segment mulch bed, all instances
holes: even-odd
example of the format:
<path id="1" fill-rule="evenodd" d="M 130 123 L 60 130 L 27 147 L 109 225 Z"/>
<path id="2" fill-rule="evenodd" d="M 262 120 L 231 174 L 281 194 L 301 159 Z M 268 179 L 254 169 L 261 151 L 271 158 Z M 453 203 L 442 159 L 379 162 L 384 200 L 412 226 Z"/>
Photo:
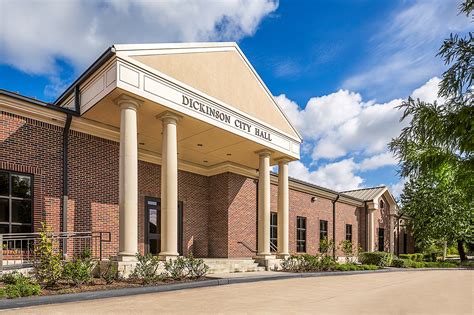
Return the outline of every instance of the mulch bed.
<path id="1" fill-rule="evenodd" d="M 108 285 L 104 279 L 94 278 L 91 283 L 78 286 L 73 286 L 66 282 L 59 281 L 54 287 L 46 288 L 42 288 L 40 296 L 45 296 L 65 294 L 85 292 L 101 291 L 106 290 L 140 287 L 151 286 L 157 286 L 170 284 L 192 282 L 206 280 L 210 278 L 202 277 L 204 278 L 196 279 L 172 280 L 158 281 L 147 284 L 143 284 L 142 282 L 130 280 L 117 280 L 109 284 Z M 0 283 L 0 288 L 6 287 L 4 283 Z"/>

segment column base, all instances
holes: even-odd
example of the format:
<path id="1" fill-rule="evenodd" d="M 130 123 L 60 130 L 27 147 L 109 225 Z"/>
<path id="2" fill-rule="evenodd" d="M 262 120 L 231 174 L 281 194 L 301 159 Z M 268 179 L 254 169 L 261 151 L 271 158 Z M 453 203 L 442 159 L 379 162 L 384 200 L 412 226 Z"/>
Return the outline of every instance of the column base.
<path id="1" fill-rule="evenodd" d="M 158 256 L 160 260 L 164 261 L 171 260 L 169 259 L 173 260 L 179 257 L 179 253 L 167 252 L 160 252 Z"/>
<path id="2" fill-rule="evenodd" d="M 125 262 L 135 262 L 137 261 L 136 254 L 134 254 L 123 252 L 119 252 L 117 256 L 113 257 L 112 261 Z"/>
<path id="3" fill-rule="evenodd" d="M 278 253 L 276 256 L 277 259 L 285 259 L 289 257 L 291 255 L 288 253 Z"/>

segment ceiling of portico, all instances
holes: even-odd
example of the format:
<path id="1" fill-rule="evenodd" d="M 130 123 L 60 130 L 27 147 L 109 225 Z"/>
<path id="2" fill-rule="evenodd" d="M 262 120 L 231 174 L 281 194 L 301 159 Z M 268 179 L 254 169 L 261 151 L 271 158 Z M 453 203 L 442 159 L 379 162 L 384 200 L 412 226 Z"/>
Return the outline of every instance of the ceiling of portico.
<path id="1" fill-rule="evenodd" d="M 178 158 L 183 161 L 194 163 L 205 167 L 230 162 L 245 166 L 254 169 L 258 168 L 258 157 L 256 151 L 265 149 L 265 146 L 249 140 L 232 133 L 189 116 L 185 116 L 179 121 L 177 130 L 178 152 Z M 140 99 L 144 102 L 137 111 L 137 125 L 139 148 L 161 156 L 161 147 L 162 141 L 161 137 L 162 125 L 160 120 L 155 117 L 169 108 L 145 99 Z M 120 109 L 113 101 L 125 91 L 117 88 L 86 112 L 82 117 L 116 128 L 120 128 Z M 272 162 L 283 155 L 277 152 L 272 157 Z"/>

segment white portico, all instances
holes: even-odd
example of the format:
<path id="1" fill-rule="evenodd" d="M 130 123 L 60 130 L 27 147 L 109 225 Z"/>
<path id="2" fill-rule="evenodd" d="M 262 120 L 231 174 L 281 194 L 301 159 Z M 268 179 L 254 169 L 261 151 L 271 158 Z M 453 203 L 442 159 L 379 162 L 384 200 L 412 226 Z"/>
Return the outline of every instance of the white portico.
<path id="1" fill-rule="evenodd" d="M 109 136 L 120 143 L 119 190 L 120 228 L 118 260 L 132 260 L 137 251 L 138 227 L 138 187 L 137 164 L 141 160 L 161 165 L 161 215 L 160 256 L 165 258 L 178 256 L 178 169 L 207 176 L 228 172 L 234 172 L 258 179 L 258 235 L 257 258 L 264 259 L 275 257 L 270 250 L 270 167 L 277 164 L 279 168 L 278 207 L 278 257 L 288 256 L 288 202 L 288 163 L 299 159 L 301 138 L 277 104 L 263 82 L 235 43 L 195 43 L 188 44 L 114 45 L 56 102 L 58 106 L 79 108 L 81 116 L 97 123 L 97 127 L 115 128 L 119 133 L 119 139 Z"/>

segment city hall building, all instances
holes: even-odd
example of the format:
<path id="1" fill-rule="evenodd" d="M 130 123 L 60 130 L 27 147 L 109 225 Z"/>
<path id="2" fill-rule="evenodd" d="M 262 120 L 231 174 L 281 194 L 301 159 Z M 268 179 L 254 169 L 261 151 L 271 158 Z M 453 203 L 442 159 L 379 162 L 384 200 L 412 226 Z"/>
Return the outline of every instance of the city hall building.
<path id="1" fill-rule="evenodd" d="M 108 231 L 111 238 L 102 248 L 104 257 L 114 257 L 121 262 L 134 261 L 136 252 L 155 254 L 163 258 L 192 254 L 196 257 L 217 258 L 254 258 L 260 263 L 298 253 L 318 254 L 320 240 L 327 237 L 337 243 L 348 240 L 368 251 L 384 250 L 397 253 L 413 251 L 413 239 L 404 226 L 395 201 L 385 186 L 354 191 L 338 192 L 288 177 L 288 164 L 300 158 L 301 137 L 236 43 L 197 43 L 186 44 L 113 45 L 75 81 L 54 103 L 46 103 L 7 91 L 0 91 L 0 234 L 37 232 L 43 221 L 56 232 Z M 271 172 L 272 166 L 278 166 L 278 173 Z"/>

